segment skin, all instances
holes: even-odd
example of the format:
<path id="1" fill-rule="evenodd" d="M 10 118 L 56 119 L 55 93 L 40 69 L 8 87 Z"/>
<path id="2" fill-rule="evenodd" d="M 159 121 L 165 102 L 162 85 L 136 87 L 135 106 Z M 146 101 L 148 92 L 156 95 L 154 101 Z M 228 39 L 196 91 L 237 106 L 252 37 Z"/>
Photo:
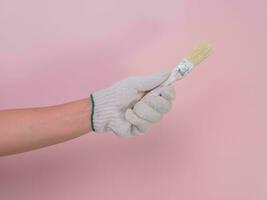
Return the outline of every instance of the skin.
<path id="1" fill-rule="evenodd" d="M 2 110 L 0 112 L 0 156 L 14 154 L 36 149 L 59 143 L 81 136 L 91 131 L 90 115 L 91 113 L 91 103 L 90 98 L 80 100 L 59 105 L 51 106 L 47 107 L 31 108 L 22 109 Z"/>

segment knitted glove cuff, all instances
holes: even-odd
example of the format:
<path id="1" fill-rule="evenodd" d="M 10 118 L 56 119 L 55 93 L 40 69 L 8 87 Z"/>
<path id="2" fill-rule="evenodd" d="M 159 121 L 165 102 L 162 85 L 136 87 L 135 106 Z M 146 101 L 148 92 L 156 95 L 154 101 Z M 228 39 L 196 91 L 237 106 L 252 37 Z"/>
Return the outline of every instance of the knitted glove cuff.
<path id="1" fill-rule="evenodd" d="M 109 88 L 107 89 L 101 90 L 91 94 L 92 107 L 91 118 L 91 124 L 92 130 L 96 132 L 96 133 L 100 133 L 105 132 L 110 130 L 109 128 L 109 124 L 110 124 L 114 114 L 116 111 L 115 105 L 116 103 L 116 96 L 115 94 L 116 90 L 111 89 L 113 88 Z"/>

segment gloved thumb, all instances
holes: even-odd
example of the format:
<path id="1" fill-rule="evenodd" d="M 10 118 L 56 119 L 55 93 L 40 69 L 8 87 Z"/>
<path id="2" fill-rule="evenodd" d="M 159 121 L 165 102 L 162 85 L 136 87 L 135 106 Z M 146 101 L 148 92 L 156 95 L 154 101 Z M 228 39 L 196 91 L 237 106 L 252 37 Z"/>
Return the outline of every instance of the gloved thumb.
<path id="1" fill-rule="evenodd" d="M 139 91 L 141 91 L 143 92 L 151 90 L 156 87 L 160 85 L 166 80 L 167 80 L 170 74 L 170 71 L 163 71 L 152 75 L 142 76 L 138 76 L 134 81 L 135 88 Z"/>

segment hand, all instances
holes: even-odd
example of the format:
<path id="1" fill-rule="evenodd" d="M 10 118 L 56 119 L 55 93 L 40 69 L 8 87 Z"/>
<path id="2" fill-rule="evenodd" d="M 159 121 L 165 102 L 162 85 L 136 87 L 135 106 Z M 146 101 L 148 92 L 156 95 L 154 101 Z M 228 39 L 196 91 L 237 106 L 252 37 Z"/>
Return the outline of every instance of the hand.
<path id="1" fill-rule="evenodd" d="M 94 102 L 94 111 L 92 117 L 92 127 L 96 133 L 100 133 L 112 130 L 116 134 L 123 137 L 127 137 L 137 135 L 141 135 L 145 133 L 151 125 L 153 123 L 160 121 L 163 115 L 171 109 L 171 102 L 175 96 L 175 92 L 172 86 L 161 87 L 157 88 L 159 86 L 169 77 L 170 73 L 168 72 L 162 72 L 157 74 L 148 76 L 134 76 L 125 79 L 108 88 L 96 92 L 91 95 L 92 99 Z M 146 95 L 150 91 L 154 89 L 159 90 L 159 92 Z"/>

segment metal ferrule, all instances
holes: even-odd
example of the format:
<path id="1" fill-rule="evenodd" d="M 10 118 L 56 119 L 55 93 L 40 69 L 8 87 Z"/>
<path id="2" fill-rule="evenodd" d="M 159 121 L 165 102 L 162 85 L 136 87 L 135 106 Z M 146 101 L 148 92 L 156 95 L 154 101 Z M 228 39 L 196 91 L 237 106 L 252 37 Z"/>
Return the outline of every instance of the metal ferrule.
<path id="1" fill-rule="evenodd" d="M 190 72 L 194 66 L 194 65 L 187 60 L 188 59 L 183 59 L 172 71 L 170 76 L 169 77 L 162 85 L 165 86 L 169 85 L 176 81 L 177 80 L 182 78 Z"/>
<path id="2" fill-rule="evenodd" d="M 183 59 L 176 67 L 181 75 L 184 76 L 188 74 L 192 69 L 192 68 L 195 66 L 186 59 Z"/>

